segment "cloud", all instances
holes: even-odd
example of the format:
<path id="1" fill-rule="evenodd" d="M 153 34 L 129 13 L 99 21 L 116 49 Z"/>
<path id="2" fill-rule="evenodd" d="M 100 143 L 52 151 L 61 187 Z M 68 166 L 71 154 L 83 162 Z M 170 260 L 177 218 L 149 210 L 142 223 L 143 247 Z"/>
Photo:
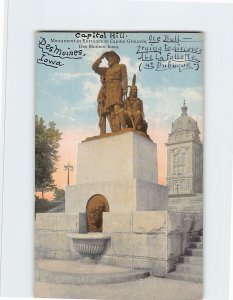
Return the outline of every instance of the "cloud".
<path id="1" fill-rule="evenodd" d="M 182 93 L 181 91 L 181 95 L 182 95 L 184 99 L 190 99 L 196 102 L 198 101 L 202 101 L 203 99 L 203 89 L 202 87 L 198 87 L 196 88 L 189 88 L 183 89 Z"/>
<path id="2" fill-rule="evenodd" d="M 196 120 L 201 128 L 203 127 L 202 123 L 203 105 L 203 87 L 194 87 L 180 88 L 176 87 L 162 88 L 152 88 L 138 84 L 139 97 L 143 100 L 145 116 L 148 121 L 149 125 L 155 128 L 165 128 L 170 129 L 171 123 L 180 115 L 181 111 L 180 109 L 183 104 L 183 101 L 186 100 L 186 104 L 188 108 L 188 114 Z"/>
<path id="3" fill-rule="evenodd" d="M 83 87 L 84 91 L 84 97 L 83 108 L 86 109 L 93 107 L 93 105 L 97 105 L 97 97 L 101 84 L 97 77 L 95 81 L 87 81 L 85 82 Z"/>
<path id="4" fill-rule="evenodd" d="M 58 118 L 65 118 L 67 117 L 63 114 L 55 112 L 53 112 L 53 115 Z"/>
<path id="5" fill-rule="evenodd" d="M 97 107 L 97 96 L 101 85 L 100 81 L 98 77 L 95 77 L 91 80 L 86 80 L 82 86 L 82 90 L 83 91 L 78 94 L 77 92 L 77 97 L 79 97 L 76 102 L 76 104 L 68 107 L 64 108 L 64 110 L 67 114 L 74 115 L 81 112 L 86 112 Z"/>
<path id="6" fill-rule="evenodd" d="M 76 73 L 64 72 L 54 72 L 51 77 L 51 81 L 64 80 L 69 80 L 76 79 L 84 77 L 93 77 L 94 74 L 91 72 Z"/>
<path id="7" fill-rule="evenodd" d="M 134 74 L 137 74 L 139 72 L 139 68 L 138 67 L 139 63 L 134 63 L 133 65 L 131 58 L 127 56 L 122 56 L 121 59 L 120 63 L 125 64 L 127 67 L 128 82 L 130 86 L 131 85 L 132 79 Z"/>
<path id="8" fill-rule="evenodd" d="M 53 115 L 58 119 L 68 120 L 74 122 L 78 121 L 74 118 L 68 115 L 66 115 L 54 112 Z"/>
<path id="9" fill-rule="evenodd" d="M 100 80 L 98 75 L 94 73 L 54 73 L 53 80 L 56 81 L 55 77 L 60 80 L 64 80 L 66 81 L 71 80 L 82 77 L 82 75 L 86 76 L 85 80 L 84 80 L 82 85 L 77 92 L 74 97 L 77 97 L 77 99 L 71 103 L 68 98 L 68 94 L 58 100 L 59 106 L 56 107 L 56 111 L 53 112 L 53 115 L 58 119 L 64 119 L 68 120 L 72 122 L 77 121 L 77 115 L 81 112 L 86 112 L 90 110 L 90 109 L 94 109 L 97 104 L 97 96 L 101 85 Z"/>

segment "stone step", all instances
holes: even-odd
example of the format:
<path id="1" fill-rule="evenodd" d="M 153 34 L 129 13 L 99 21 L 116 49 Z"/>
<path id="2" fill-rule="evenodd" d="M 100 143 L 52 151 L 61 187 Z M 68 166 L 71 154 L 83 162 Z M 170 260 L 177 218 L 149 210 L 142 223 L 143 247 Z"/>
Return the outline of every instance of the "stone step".
<path id="1" fill-rule="evenodd" d="M 203 242 L 199 242 L 193 241 L 195 242 L 190 242 L 189 244 L 189 248 L 195 248 L 202 249 L 203 247 Z"/>
<path id="2" fill-rule="evenodd" d="M 203 258 L 203 249 L 186 248 L 185 253 L 186 255 L 191 256 L 202 256 Z"/>
<path id="3" fill-rule="evenodd" d="M 171 279 L 188 281 L 198 283 L 202 283 L 203 265 L 203 232 L 202 230 L 198 232 L 198 236 L 194 237 L 190 243 L 189 244 L 189 248 L 186 248 L 185 253 L 185 255 L 180 256 L 179 259 L 179 263 L 178 263 L 173 267 L 175 267 L 175 271 L 168 273 L 166 277 Z"/>
<path id="4" fill-rule="evenodd" d="M 188 282 L 202 283 L 202 276 L 200 275 L 195 275 L 187 274 L 180 272 L 174 271 L 172 272 L 167 274 L 166 278 L 171 279 L 177 280 L 190 281 Z"/>
<path id="5" fill-rule="evenodd" d="M 43 282 L 77 285 L 87 285 L 110 284 L 119 283 L 141 279 L 145 278 L 151 275 L 149 270 L 138 270 L 127 268 L 122 268 L 110 266 L 99 264 L 86 264 L 85 262 L 75 261 L 44 260 L 36 261 L 36 273 L 35 271 L 36 280 Z"/>
<path id="6" fill-rule="evenodd" d="M 183 255 L 179 257 L 179 262 L 182 263 L 187 263 L 201 265 L 202 267 L 203 263 L 203 257 L 199 256 L 187 256 Z"/>
<path id="7" fill-rule="evenodd" d="M 203 271 L 203 266 L 201 265 L 196 264 L 180 263 L 181 264 L 176 264 L 175 269 L 177 272 L 182 273 L 193 275 L 202 275 Z"/>
<path id="8" fill-rule="evenodd" d="M 194 236 L 194 241 L 199 242 L 203 242 L 203 236 L 196 236 L 195 238 Z"/>

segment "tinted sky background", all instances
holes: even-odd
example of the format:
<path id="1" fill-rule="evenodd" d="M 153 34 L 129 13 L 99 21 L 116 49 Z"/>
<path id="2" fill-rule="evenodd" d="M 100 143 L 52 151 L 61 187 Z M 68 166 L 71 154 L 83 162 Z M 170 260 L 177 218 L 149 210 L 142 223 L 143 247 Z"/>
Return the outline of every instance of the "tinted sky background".
<path id="1" fill-rule="evenodd" d="M 70 175 L 70 184 L 75 184 L 77 150 L 77 146 L 82 140 L 99 134 L 97 108 L 97 95 L 100 88 L 100 78 L 91 68 L 94 61 L 106 51 L 115 50 L 121 58 L 121 63 L 126 65 L 128 73 L 128 84 L 131 85 L 133 75 L 137 74 L 138 97 L 143 100 L 145 117 L 148 124 L 148 133 L 153 141 L 157 143 L 158 151 L 159 183 L 165 184 L 166 170 L 166 148 L 165 144 L 173 122 L 181 113 L 181 107 L 185 98 L 189 115 L 197 121 L 201 134 L 201 140 L 203 136 L 203 35 L 198 33 L 128 33 L 124 43 L 111 43 L 107 32 L 108 43 L 77 43 L 76 40 L 84 39 L 75 37 L 76 32 L 60 32 L 52 33 L 38 32 L 36 36 L 36 60 L 41 58 L 42 52 L 38 42 L 45 38 L 46 43 L 64 50 L 80 50 L 79 45 L 105 45 L 105 49 L 88 48 L 83 50 L 85 54 L 81 59 L 61 59 L 48 56 L 52 59 L 61 61 L 65 66 L 55 68 L 36 63 L 36 106 L 35 113 L 44 118 L 46 122 L 54 121 L 63 134 L 59 150 L 60 160 L 57 166 L 59 170 L 53 175 L 58 188 L 64 188 L 67 181 L 67 175 L 63 169 L 64 164 L 69 162 L 74 166 L 74 170 Z M 165 43 L 171 46 L 189 47 L 202 49 L 201 53 L 195 56 L 200 60 L 199 69 L 196 71 L 189 69 L 180 72 L 177 68 L 166 71 L 145 70 L 139 71 L 139 65 L 141 61 L 137 53 L 139 43 L 127 43 L 128 40 L 144 40 L 148 42 L 139 44 L 143 46 L 164 47 Z M 151 44 L 149 40 L 151 35 L 156 39 L 160 36 L 163 41 L 166 34 L 171 38 L 180 38 L 180 43 L 170 43 L 163 42 Z M 75 40 L 75 43 L 51 42 L 53 38 L 57 40 Z M 125 39 L 111 39 L 112 42 L 118 42 Z M 109 46 L 119 46 L 114 49 L 106 48 Z M 107 66 L 105 59 L 101 66 Z M 100 38 L 91 38 L 91 40 L 100 40 Z M 167 52 L 161 54 L 166 56 Z"/>

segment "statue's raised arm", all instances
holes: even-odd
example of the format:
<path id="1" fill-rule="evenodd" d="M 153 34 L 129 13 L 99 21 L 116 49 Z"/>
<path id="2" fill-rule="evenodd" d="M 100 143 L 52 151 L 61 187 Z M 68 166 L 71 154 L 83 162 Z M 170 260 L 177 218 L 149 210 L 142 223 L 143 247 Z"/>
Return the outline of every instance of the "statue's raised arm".
<path id="1" fill-rule="evenodd" d="M 102 62 L 102 61 L 104 58 L 105 53 L 102 55 L 93 63 L 92 68 L 96 73 L 100 75 L 104 75 L 107 70 L 107 68 L 105 67 L 99 67 L 99 66 Z"/>

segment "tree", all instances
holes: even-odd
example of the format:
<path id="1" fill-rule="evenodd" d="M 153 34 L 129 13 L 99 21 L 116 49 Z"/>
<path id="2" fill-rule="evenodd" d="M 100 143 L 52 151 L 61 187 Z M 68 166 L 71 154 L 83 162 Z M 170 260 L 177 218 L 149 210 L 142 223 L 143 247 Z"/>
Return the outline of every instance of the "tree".
<path id="1" fill-rule="evenodd" d="M 56 127 L 55 122 L 49 122 L 48 126 L 45 125 L 45 120 L 44 120 L 36 115 L 35 118 L 35 187 L 36 191 L 40 191 L 42 194 L 42 199 L 44 199 L 44 192 L 53 190 L 56 185 L 54 184 L 53 173 L 57 170 L 56 165 L 59 159 L 58 150 L 60 143 L 62 133 Z"/>
<path id="2" fill-rule="evenodd" d="M 62 189 L 58 189 L 60 188 L 55 187 L 53 195 L 53 200 L 57 200 L 64 201 L 65 199 L 65 191 Z"/>

